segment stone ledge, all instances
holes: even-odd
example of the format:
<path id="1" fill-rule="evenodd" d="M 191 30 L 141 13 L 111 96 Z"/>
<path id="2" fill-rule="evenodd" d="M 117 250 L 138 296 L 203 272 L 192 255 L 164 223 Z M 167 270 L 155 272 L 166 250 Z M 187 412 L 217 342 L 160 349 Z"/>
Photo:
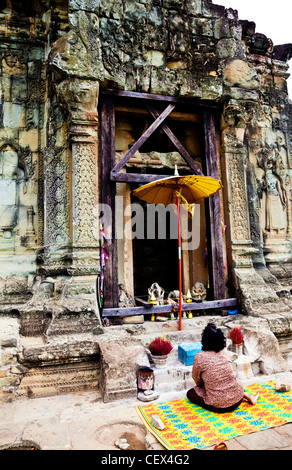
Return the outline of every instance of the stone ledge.
<path id="1" fill-rule="evenodd" d="M 279 313 L 269 313 L 271 314 L 266 313 L 258 317 L 262 318 L 267 321 L 269 329 L 274 333 L 276 337 L 281 336 L 287 336 L 292 335 L 292 312 L 283 312 Z"/>
<path id="2" fill-rule="evenodd" d="M 99 380 L 99 369 L 98 362 L 94 362 L 86 362 L 74 364 L 65 364 L 53 367 L 31 368 L 22 380 L 17 392 L 17 396 L 27 396 L 31 398 L 45 396 L 58 395 L 56 394 L 74 392 L 81 390 L 97 389 Z"/>
<path id="3" fill-rule="evenodd" d="M 34 366 L 59 365 L 65 363 L 71 363 L 91 360 L 98 357 L 99 353 L 99 347 L 96 336 L 92 334 L 76 334 L 74 335 L 59 335 L 55 337 L 51 337 L 47 342 L 43 337 L 33 338 L 33 342 L 29 339 L 23 340 L 20 346 L 19 362 L 27 366 Z"/>

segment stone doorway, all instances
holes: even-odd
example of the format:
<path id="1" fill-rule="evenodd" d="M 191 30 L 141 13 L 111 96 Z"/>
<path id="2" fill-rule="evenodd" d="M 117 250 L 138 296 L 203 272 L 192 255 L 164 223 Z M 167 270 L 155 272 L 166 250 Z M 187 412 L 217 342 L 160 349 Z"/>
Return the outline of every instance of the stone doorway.
<path id="1" fill-rule="evenodd" d="M 121 228 L 121 223 L 117 223 L 118 217 L 122 214 L 124 224 L 130 232 L 129 226 L 133 225 L 131 220 L 132 208 L 125 218 L 125 207 L 130 207 L 132 190 L 135 186 L 173 175 L 177 166 L 180 175 L 187 174 L 209 175 L 218 178 L 218 170 L 215 122 L 212 110 L 201 108 L 201 104 L 190 100 L 182 100 L 156 95 L 149 95 L 102 89 L 100 98 L 101 168 L 102 185 L 101 202 L 110 206 L 112 210 L 112 224 L 107 232 L 114 233 Z M 104 284 L 104 308 L 109 309 L 119 307 L 117 287 L 122 284 L 130 296 L 143 295 L 147 295 L 148 289 L 153 282 L 160 282 L 152 275 L 159 272 L 159 266 L 165 272 L 170 273 L 167 280 L 168 286 L 160 285 L 166 290 L 177 290 L 172 274 L 176 271 L 177 234 L 163 247 L 158 239 L 153 245 L 154 236 L 150 243 L 136 244 L 125 230 L 118 239 L 111 242 Z M 192 249 L 182 254 L 183 274 L 183 290 L 185 294 L 197 281 L 210 286 L 210 299 L 224 299 L 226 294 L 223 267 L 223 255 L 220 198 L 218 194 L 212 199 L 200 205 L 203 222 L 198 228 L 201 242 L 199 255 Z M 151 254 L 147 258 L 148 266 L 143 270 L 140 260 L 147 250 Z M 155 260 L 155 249 L 162 256 L 169 251 L 173 256 Z M 197 273 L 201 266 L 204 271 L 203 278 Z M 203 256 L 208 253 L 207 264 Z M 144 277 L 148 268 L 149 276 Z M 117 208 L 117 195 L 120 203 Z"/>

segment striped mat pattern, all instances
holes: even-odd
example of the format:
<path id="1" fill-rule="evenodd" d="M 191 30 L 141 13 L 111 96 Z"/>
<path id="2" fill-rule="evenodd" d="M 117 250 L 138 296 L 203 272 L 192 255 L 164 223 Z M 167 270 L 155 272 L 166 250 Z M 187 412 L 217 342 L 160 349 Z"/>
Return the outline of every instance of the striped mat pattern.
<path id="1" fill-rule="evenodd" d="M 202 449 L 239 436 L 260 431 L 268 428 L 280 426 L 292 421 L 292 391 L 283 393 L 275 392 L 275 382 L 270 381 L 262 383 L 256 383 L 244 388 L 250 395 L 259 392 L 260 396 L 256 405 L 251 405 L 245 401 L 233 412 L 225 413 L 214 413 L 193 404 L 186 398 L 165 402 L 158 403 L 154 402 L 143 406 L 136 406 L 136 411 L 147 429 L 151 432 L 164 447 L 169 450 L 181 450 Z M 164 424 L 164 429 L 160 431 L 151 425 L 151 418 L 153 414 L 159 416 Z"/>

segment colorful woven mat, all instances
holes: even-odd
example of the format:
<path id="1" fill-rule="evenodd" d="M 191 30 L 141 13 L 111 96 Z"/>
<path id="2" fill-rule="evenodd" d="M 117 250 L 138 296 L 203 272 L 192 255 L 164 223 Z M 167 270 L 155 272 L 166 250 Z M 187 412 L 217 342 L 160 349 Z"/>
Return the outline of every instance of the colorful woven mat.
<path id="1" fill-rule="evenodd" d="M 216 413 L 208 411 L 192 403 L 186 398 L 160 403 L 154 402 L 144 406 L 137 406 L 136 410 L 145 426 L 167 450 L 179 450 L 202 449 L 239 436 L 260 431 L 269 428 L 279 426 L 292 421 L 292 391 L 283 393 L 275 392 L 275 382 L 266 382 L 253 384 L 245 388 L 246 392 L 252 394 L 261 393 L 257 403 L 253 406 L 244 400 L 240 406 L 232 412 L 224 413 Z M 153 414 L 159 416 L 164 424 L 164 430 L 158 430 L 151 425 L 151 418 Z"/>

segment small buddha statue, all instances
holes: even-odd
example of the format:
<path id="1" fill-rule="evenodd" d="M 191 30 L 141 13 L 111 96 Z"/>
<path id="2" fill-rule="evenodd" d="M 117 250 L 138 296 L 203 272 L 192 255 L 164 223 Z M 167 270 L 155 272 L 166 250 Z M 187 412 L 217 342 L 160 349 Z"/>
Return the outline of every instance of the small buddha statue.
<path id="1" fill-rule="evenodd" d="M 201 302 L 206 299 L 207 293 L 206 289 L 203 284 L 203 283 L 197 281 L 193 287 L 191 291 L 191 294 L 195 301 Z"/>
<path id="2" fill-rule="evenodd" d="M 148 290 L 148 301 L 154 302 L 153 301 L 154 298 L 156 302 L 156 305 L 162 305 L 164 302 L 164 292 L 165 292 L 163 288 L 159 286 L 160 285 L 156 282 L 151 285 L 151 286 Z"/>

